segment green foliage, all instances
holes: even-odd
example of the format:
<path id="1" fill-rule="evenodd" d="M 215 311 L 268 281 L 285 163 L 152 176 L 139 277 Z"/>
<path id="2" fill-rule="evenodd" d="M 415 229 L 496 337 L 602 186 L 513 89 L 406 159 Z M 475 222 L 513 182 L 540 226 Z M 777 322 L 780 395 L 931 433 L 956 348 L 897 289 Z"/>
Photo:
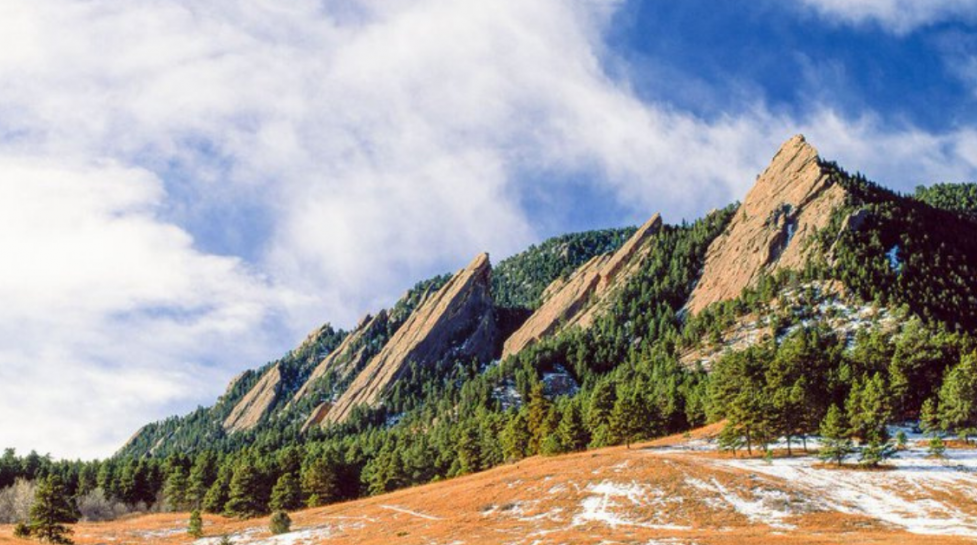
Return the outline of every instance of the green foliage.
<path id="1" fill-rule="evenodd" d="M 190 514 L 187 531 L 188 535 L 196 539 L 202 537 L 203 533 L 203 522 L 200 510 L 198 509 L 193 509 Z"/>
<path id="2" fill-rule="evenodd" d="M 958 213 L 977 220 L 977 183 L 955 184 L 942 183 L 932 185 L 928 187 L 920 186 L 916 188 L 914 198 L 933 207 Z"/>
<path id="3" fill-rule="evenodd" d="M 534 309 L 538 307 L 543 292 L 555 279 L 567 277 L 583 264 L 595 256 L 615 251 L 635 232 L 633 228 L 592 231 L 563 235 L 549 239 L 499 263 L 494 267 L 492 281 L 492 294 L 497 305 L 504 308 L 523 308 Z"/>
<path id="4" fill-rule="evenodd" d="M 279 510 L 274 512 L 270 519 L 269 528 L 273 535 L 278 535 L 287 533 L 291 531 L 291 524 L 292 522 L 288 514 L 284 510 Z"/>
<path id="5" fill-rule="evenodd" d="M 590 440 L 588 431 L 585 426 L 580 408 L 577 403 L 571 402 L 563 413 L 562 418 L 556 432 L 562 452 L 572 452 L 585 450 Z"/>
<path id="6" fill-rule="evenodd" d="M 269 506 L 273 511 L 286 510 L 294 510 L 302 507 L 302 492 L 300 483 L 298 478 L 294 472 L 287 472 L 280 476 L 272 490 L 271 500 Z"/>
<path id="7" fill-rule="evenodd" d="M 877 373 L 872 376 L 857 380 L 852 386 L 846 405 L 852 436 L 865 443 L 879 445 L 888 440 L 887 423 L 891 420 L 892 411 L 886 385 L 881 373 Z"/>
<path id="8" fill-rule="evenodd" d="M 229 516 L 245 519 L 259 516 L 267 512 L 268 499 L 264 491 L 266 485 L 263 476 L 258 470 L 252 460 L 246 458 L 239 460 L 235 468 L 230 483 L 227 502 L 223 511 Z"/>
<path id="9" fill-rule="evenodd" d="M 529 430 L 528 421 L 524 413 L 520 411 L 510 418 L 504 429 L 501 439 L 502 447 L 504 456 L 507 461 L 515 461 L 523 458 L 529 455 L 532 436 Z"/>
<path id="10" fill-rule="evenodd" d="M 961 362 L 948 370 L 944 379 L 938 395 L 939 400 L 937 413 L 940 428 L 945 431 L 954 431 L 960 436 L 965 439 L 977 433 L 977 351 L 962 358 Z"/>
<path id="11" fill-rule="evenodd" d="M 946 447 L 945 443 L 941 437 L 937 436 L 934 436 L 929 439 L 928 444 L 928 451 L 930 455 L 935 458 L 943 458 L 945 454 Z"/>
<path id="12" fill-rule="evenodd" d="M 32 538 L 51 543 L 62 544 L 69 544 L 73 542 L 69 537 L 72 532 L 65 524 L 76 522 L 78 518 L 77 512 L 70 500 L 70 496 L 59 476 L 53 475 L 40 481 L 36 490 L 34 501 L 31 507 L 27 525 L 28 533 Z"/>
<path id="13" fill-rule="evenodd" d="M 855 451 L 849 435 L 849 431 L 842 412 L 837 405 L 832 404 L 828 409 L 824 419 L 819 426 L 819 433 L 822 445 L 818 453 L 819 458 L 825 461 L 829 461 L 839 465 L 843 464 L 845 459 Z"/>

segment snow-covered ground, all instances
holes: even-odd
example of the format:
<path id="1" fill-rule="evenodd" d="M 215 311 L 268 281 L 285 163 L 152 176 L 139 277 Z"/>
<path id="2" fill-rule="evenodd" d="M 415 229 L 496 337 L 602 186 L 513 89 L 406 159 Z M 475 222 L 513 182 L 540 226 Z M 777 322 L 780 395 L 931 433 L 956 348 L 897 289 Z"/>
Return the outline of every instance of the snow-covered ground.
<path id="1" fill-rule="evenodd" d="M 914 448 L 901 452 L 889 462 L 890 470 L 868 471 L 856 469 L 827 469 L 816 466 L 817 460 L 811 457 L 776 459 L 770 462 L 758 460 L 717 460 L 716 464 L 741 469 L 766 477 L 765 482 L 773 486 L 788 486 L 817 502 L 821 508 L 848 514 L 864 515 L 918 534 L 977 536 L 977 451 L 947 451 L 946 459 L 932 459 L 924 449 Z M 778 522 L 778 517 L 771 517 L 772 522 Z"/>

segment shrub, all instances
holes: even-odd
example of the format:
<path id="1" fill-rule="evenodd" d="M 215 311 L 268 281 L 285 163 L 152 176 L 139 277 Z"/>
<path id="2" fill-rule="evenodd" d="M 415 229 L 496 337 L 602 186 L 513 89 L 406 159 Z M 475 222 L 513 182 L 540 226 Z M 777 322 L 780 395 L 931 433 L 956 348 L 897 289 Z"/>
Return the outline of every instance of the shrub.
<path id="1" fill-rule="evenodd" d="M 291 530 L 291 519 L 285 511 L 278 510 L 273 514 L 270 520 L 270 530 L 275 535 L 287 533 Z"/>
<path id="2" fill-rule="evenodd" d="M 129 513 L 130 509 L 124 503 L 108 499 L 101 488 L 97 488 L 77 499 L 76 504 L 82 520 L 87 521 L 105 521 L 117 519 Z"/>
<path id="3" fill-rule="evenodd" d="M 0 524 L 13 524 L 27 521 L 36 490 L 36 484 L 32 482 L 22 479 L 17 479 L 14 484 L 0 491 Z"/>
<path id="4" fill-rule="evenodd" d="M 194 538 L 200 538 L 203 534 L 203 523 L 200 511 L 199 509 L 194 509 L 190 515 L 187 533 Z"/>

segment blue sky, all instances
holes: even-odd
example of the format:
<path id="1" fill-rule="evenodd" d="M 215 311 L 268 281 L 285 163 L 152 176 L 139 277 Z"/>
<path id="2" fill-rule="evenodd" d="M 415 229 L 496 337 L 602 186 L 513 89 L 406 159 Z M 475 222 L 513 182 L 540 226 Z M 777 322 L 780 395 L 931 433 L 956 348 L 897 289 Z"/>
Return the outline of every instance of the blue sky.
<path id="1" fill-rule="evenodd" d="M 390 304 L 416 280 L 459 268 L 484 249 L 498 260 L 554 233 L 639 223 L 659 210 L 668 222 L 691 218 L 740 198 L 783 140 L 800 131 L 829 158 L 902 191 L 925 182 L 977 180 L 977 0 L 622 1 L 610 0 L 499 0 L 480 4 L 433 0 L 177 0 L 170 2 L 91 0 L 9 0 L 0 6 L 0 174 L 0 300 L 0 444 L 68 456 L 108 456 L 141 424 L 214 401 L 234 374 L 276 358 L 324 321 L 347 327 L 364 313 Z"/>

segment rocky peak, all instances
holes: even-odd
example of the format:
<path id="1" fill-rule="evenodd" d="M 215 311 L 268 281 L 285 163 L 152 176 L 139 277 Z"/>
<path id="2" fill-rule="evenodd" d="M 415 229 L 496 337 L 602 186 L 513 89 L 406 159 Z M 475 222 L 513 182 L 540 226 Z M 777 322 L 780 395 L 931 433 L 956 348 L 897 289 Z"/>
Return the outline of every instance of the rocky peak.
<path id="1" fill-rule="evenodd" d="M 713 303 L 737 297 L 743 289 L 753 284 L 761 274 L 784 268 L 802 268 L 812 250 L 807 242 L 814 233 L 828 224 L 832 211 L 844 201 L 845 190 L 833 183 L 827 171 L 822 167 L 817 150 L 798 134 L 783 144 L 767 168 L 760 175 L 723 234 L 712 243 L 708 251 L 702 275 L 687 305 L 687 309 L 694 314 Z"/>
<path id="2" fill-rule="evenodd" d="M 491 359 L 498 334 L 491 292 L 491 268 L 488 254 L 482 253 L 466 267 L 453 276 L 445 286 L 425 299 L 376 356 L 372 358 L 334 405 L 317 410 L 313 417 L 325 423 L 341 422 L 348 417 L 353 407 L 362 404 L 374 405 L 390 384 L 400 378 L 412 362 L 422 366 L 430 366 L 447 360 L 476 358 L 485 361 Z"/>
<path id="3" fill-rule="evenodd" d="M 282 380 L 280 365 L 276 363 L 264 373 L 260 379 L 236 405 L 223 423 L 224 430 L 230 433 L 251 429 L 257 425 L 263 417 L 269 413 L 275 403 Z"/>
<path id="4" fill-rule="evenodd" d="M 586 328 L 590 326 L 594 317 L 615 287 L 625 282 L 640 264 L 647 241 L 660 230 L 662 223 L 660 215 L 656 214 L 635 232 L 629 240 L 613 254 L 595 257 L 582 266 L 567 279 L 557 279 L 544 292 L 543 304 L 521 327 L 506 340 L 503 351 L 503 358 L 517 353 L 563 327 L 574 325 Z"/>
<path id="5" fill-rule="evenodd" d="M 348 335 L 338 347 L 327 355 L 314 369 L 306 381 L 295 393 L 290 403 L 295 403 L 313 391 L 318 381 L 324 377 L 330 372 L 335 372 L 340 381 L 345 380 L 349 374 L 360 369 L 365 365 L 372 354 L 369 346 L 364 344 L 365 340 L 373 338 L 381 331 L 387 328 L 387 313 L 384 309 L 375 316 L 367 315 L 362 318 L 355 329 Z"/>

